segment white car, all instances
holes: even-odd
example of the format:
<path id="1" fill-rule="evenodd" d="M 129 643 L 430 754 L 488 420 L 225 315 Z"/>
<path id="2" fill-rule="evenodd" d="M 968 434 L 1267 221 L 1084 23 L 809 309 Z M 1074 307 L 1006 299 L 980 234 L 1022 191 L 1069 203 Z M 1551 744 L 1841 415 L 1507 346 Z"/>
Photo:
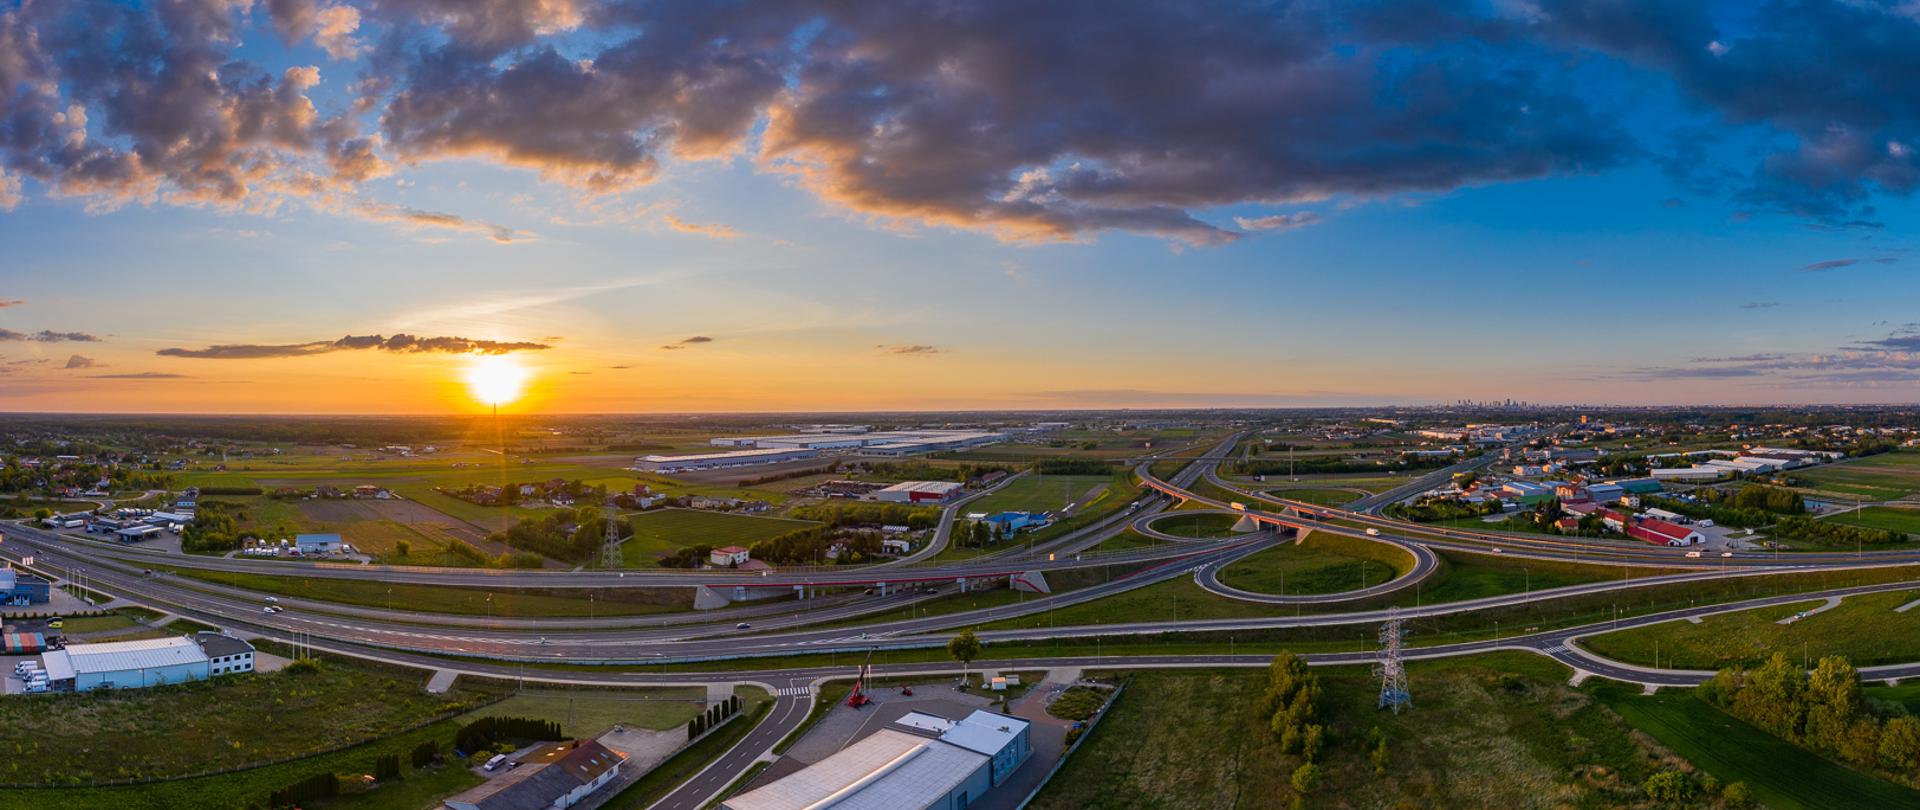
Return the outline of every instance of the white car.
<path id="1" fill-rule="evenodd" d="M 264 601 L 268 603 L 278 603 L 279 599 L 275 596 L 266 596 Z"/>

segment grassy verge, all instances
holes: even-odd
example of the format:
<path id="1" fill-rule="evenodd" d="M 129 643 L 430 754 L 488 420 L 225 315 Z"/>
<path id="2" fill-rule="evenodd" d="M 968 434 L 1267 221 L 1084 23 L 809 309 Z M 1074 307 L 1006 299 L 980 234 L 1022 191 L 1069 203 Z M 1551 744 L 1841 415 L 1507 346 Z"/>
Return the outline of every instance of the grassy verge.
<path id="1" fill-rule="evenodd" d="M 1240 521 L 1240 515 L 1213 513 L 1203 513 L 1185 514 L 1174 512 L 1153 522 L 1151 528 L 1164 533 L 1181 537 L 1211 539 L 1235 536 L 1244 532 L 1235 532 L 1232 527 Z"/>
<path id="2" fill-rule="evenodd" d="M 1593 688 L 1592 694 L 1633 725 L 1700 768 L 1707 770 L 1725 783 L 1746 782 L 1757 800 L 1773 810 L 1850 810 L 1858 807 L 1920 807 L 1920 793 L 1836 764 L 1760 730 L 1694 697 L 1691 693 L 1666 691 L 1653 695 L 1638 695 L 1638 690 L 1609 685 Z"/>
<path id="3" fill-rule="evenodd" d="M 1783 625 L 1777 621 L 1822 604 L 1813 602 L 1705 617 L 1700 624 L 1681 621 L 1586 637 L 1579 644 L 1598 654 L 1624 662 L 1652 665 L 1657 652 L 1660 666 L 1714 670 L 1733 665 L 1757 666 L 1777 650 L 1804 656 L 1844 655 L 1859 666 L 1920 661 L 1920 609 L 1898 614 L 1894 609 L 1920 598 L 1920 589 L 1848 597 L 1838 607 Z"/>
<path id="4" fill-rule="evenodd" d="M 1354 590 L 1381 583 L 1412 568 L 1413 557 L 1399 548 L 1358 538 L 1315 532 L 1304 543 L 1280 545 L 1243 558 L 1222 570 L 1220 580 L 1229 586 L 1260 593 L 1289 594 L 1322 594 Z"/>
<path id="5" fill-rule="evenodd" d="M 690 609 L 692 589 L 642 589 L 628 588 L 547 590 L 537 589 L 489 589 L 379 582 L 373 579 L 358 580 L 185 569 L 174 569 L 181 576 L 247 590 L 341 604 L 412 612 L 509 617 L 572 617 L 655 614 Z"/>
<path id="6" fill-rule="evenodd" d="M 647 807 L 698 773 L 714 760 L 729 750 L 763 720 L 775 701 L 763 690 L 744 686 L 736 692 L 743 700 L 743 709 L 733 720 L 659 765 L 638 781 L 603 804 L 607 810 L 636 810 Z"/>
<path id="7" fill-rule="evenodd" d="M 700 545 L 724 546 L 728 545 L 749 546 L 756 542 L 793 531 L 820 525 L 816 522 L 686 509 L 662 509 L 635 514 L 627 518 L 635 533 L 622 546 L 623 564 L 629 567 L 654 567 L 659 558 L 685 547 Z"/>
<path id="8" fill-rule="evenodd" d="M 529 717 L 560 723 L 564 733 L 577 737 L 596 736 L 618 723 L 655 730 L 665 730 L 683 726 L 704 710 L 706 690 L 702 688 L 658 688 L 652 689 L 524 691 L 460 719 L 470 721 L 482 715 Z"/>

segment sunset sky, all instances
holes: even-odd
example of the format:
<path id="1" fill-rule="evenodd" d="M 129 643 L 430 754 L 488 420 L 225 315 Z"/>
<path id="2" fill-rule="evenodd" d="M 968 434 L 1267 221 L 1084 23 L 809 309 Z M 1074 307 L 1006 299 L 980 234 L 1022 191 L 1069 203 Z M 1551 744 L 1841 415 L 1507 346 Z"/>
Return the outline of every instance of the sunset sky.
<path id="1" fill-rule="evenodd" d="M 1567 3 L 917 2 L 661 3 L 618 0 L 184 0 L 148 3 L 0 0 L 0 410 L 360 413 L 477 411 L 462 373 L 479 356 L 506 356 L 532 371 L 527 396 L 507 406 L 525 412 L 723 411 L 1392 404 L 1504 398 L 1561 403 L 1910 402 L 1920 390 L 1920 256 L 1910 235 L 1920 223 L 1920 11 L 1897 3 Z"/>

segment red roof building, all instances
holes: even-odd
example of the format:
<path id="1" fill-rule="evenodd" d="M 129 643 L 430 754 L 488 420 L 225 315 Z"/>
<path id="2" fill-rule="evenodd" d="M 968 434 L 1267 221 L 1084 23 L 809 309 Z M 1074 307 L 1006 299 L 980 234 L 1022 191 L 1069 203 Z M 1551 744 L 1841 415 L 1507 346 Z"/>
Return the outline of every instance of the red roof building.
<path id="1" fill-rule="evenodd" d="M 1633 524 L 1626 530 L 1627 536 L 1657 545 L 1672 546 L 1676 547 L 1693 545 L 1705 541 L 1705 535 L 1688 527 L 1658 519 L 1644 519 Z"/>

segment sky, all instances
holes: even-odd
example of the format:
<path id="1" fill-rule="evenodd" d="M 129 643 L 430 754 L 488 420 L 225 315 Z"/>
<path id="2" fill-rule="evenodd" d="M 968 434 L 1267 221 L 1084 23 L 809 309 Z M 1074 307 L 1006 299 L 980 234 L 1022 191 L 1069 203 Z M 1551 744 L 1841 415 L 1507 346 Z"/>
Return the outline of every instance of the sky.
<path id="1" fill-rule="evenodd" d="M 1920 256 L 1910 235 L 1920 223 L 1920 8 L 1909 2 L 1077 2 L 498 0 L 0 0 L 0 411 L 252 413 L 465 413 L 485 409 L 465 380 L 475 363 L 523 367 L 529 382 L 503 410 L 558 413 L 1385 405 L 1499 399 L 1572 404 L 1910 403 L 1920 391 Z"/>

